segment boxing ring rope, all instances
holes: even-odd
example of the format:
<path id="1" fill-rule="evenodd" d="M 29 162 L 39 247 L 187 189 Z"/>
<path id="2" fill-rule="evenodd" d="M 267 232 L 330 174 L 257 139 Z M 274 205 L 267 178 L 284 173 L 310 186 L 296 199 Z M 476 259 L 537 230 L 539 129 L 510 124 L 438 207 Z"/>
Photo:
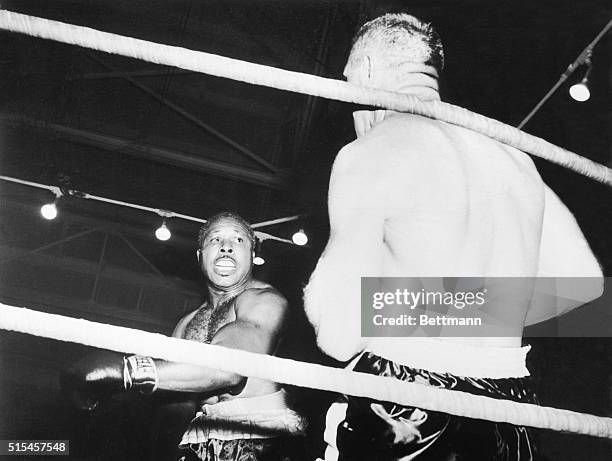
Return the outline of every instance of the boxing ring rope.
<path id="1" fill-rule="evenodd" d="M 39 18 L 2 10 L 0 14 L 0 29 L 11 31 L 147 61 L 263 86 L 365 105 L 381 107 L 402 112 L 408 112 L 440 120 L 476 131 L 520 150 L 561 165 L 606 184 L 612 185 L 612 169 L 597 163 L 498 121 L 456 106 L 438 101 L 422 101 L 411 95 L 357 86 L 341 81 L 266 66 L 174 46 L 169 46 L 100 31 L 90 28 Z"/>
<path id="2" fill-rule="evenodd" d="M 392 402 L 465 417 L 602 437 L 612 438 L 612 418 L 602 417 L 565 410 L 479 396 L 459 391 L 436 388 L 420 384 L 409 383 L 394 379 L 248 352 L 185 340 L 123 327 L 104 324 L 0 304 L 0 329 L 14 331 L 126 353 L 135 353 L 176 362 L 189 363 L 247 376 L 293 385 Z"/>

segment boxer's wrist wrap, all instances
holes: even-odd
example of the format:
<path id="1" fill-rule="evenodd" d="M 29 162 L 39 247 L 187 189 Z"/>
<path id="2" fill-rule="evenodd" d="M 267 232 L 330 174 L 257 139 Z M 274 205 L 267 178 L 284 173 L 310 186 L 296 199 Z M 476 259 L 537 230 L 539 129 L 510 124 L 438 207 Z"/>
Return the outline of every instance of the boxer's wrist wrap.
<path id="1" fill-rule="evenodd" d="M 152 394 L 158 388 L 158 376 L 154 360 L 150 357 L 138 355 L 124 356 L 124 368 L 123 372 L 124 384 L 125 389 L 129 390 L 133 389 L 138 391 L 143 394 Z"/>

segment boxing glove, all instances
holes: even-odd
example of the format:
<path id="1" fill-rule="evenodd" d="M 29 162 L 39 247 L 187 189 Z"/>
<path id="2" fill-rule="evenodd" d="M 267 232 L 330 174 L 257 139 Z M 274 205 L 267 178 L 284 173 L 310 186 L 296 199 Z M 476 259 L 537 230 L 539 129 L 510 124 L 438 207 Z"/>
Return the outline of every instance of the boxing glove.
<path id="1" fill-rule="evenodd" d="M 109 351 L 99 351 L 85 357 L 64 370 L 60 376 L 60 385 L 72 403 L 79 409 L 91 412 L 98 407 L 100 399 L 114 393 L 134 389 L 144 393 L 151 393 L 157 388 L 157 374 L 154 361 L 150 357 L 138 356 L 134 355 L 125 357 L 121 354 Z"/>

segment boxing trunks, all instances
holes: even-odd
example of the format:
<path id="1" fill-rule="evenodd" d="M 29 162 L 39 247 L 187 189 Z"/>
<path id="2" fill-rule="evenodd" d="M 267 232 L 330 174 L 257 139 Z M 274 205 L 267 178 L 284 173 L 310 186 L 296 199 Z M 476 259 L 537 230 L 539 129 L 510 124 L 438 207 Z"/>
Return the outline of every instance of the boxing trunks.
<path id="1" fill-rule="evenodd" d="M 331 445 L 326 452 L 326 460 L 353 461 L 363 460 L 378 461 L 386 460 L 419 461 L 437 460 L 452 461 L 534 461 L 535 453 L 528 431 L 524 428 L 506 424 L 455 416 L 443 413 L 368 399 L 348 396 L 344 403 L 335 403 L 328 413 L 326 433 L 326 441 Z M 354 367 L 354 371 L 395 378 L 404 381 L 466 392 L 476 395 L 527 403 L 537 403 L 535 394 L 529 389 L 529 377 L 490 378 L 457 376 L 446 372 L 424 370 L 403 365 L 366 351 L 360 357 Z"/>
<path id="2" fill-rule="evenodd" d="M 192 459 L 194 454 L 202 461 L 231 461 L 290 460 L 295 459 L 302 453 L 295 453 L 300 444 L 295 438 L 305 433 L 305 420 L 289 406 L 286 392 L 281 390 L 272 394 L 247 398 L 240 398 L 224 401 L 211 405 L 205 404 L 190 423 L 178 447 L 185 449 L 190 449 L 192 453 L 186 454 L 185 459 Z"/>

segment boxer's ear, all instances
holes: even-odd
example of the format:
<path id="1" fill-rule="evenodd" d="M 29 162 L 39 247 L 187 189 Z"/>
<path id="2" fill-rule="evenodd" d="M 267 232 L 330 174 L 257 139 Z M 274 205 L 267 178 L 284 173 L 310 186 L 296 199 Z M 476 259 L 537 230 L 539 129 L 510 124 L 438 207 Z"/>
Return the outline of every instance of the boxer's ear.
<path id="1" fill-rule="evenodd" d="M 364 56 L 364 62 L 363 64 L 364 68 L 363 70 L 365 75 L 367 75 L 367 79 L 368 81 L 372 79 L 373 77 L 373 63 L 372 58 L 368 55 Z"/>
<path id="2" fill-rule="evenodd" d="M 368 55 L 363 55 L 359 57 L 351 59 L 345 68 L 343 73 L 351 83 L 363 85 L 368 83 L 372 79 L 373 67 L 373 63 L 372 58 Z"/>
<path id="3" fill-rule="evenodd" d="M 356 65 L 356 69 L 360 76 L 360 80 L 365 83 L 370 81 L 373 77 L 373 61 L 372 57 L 368 55 L 363 55 L 365 56 L 360 57 Z"/>

